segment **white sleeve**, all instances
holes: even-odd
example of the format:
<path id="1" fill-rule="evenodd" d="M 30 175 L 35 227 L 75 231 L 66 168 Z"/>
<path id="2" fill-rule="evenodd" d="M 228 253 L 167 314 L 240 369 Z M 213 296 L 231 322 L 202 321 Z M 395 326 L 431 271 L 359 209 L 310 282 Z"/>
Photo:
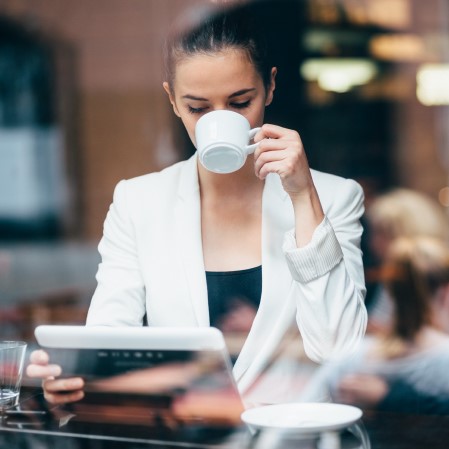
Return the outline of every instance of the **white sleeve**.
<path id="1" fill-rule="evenodd" d="M 116 187 L 113 200 L 104 223 L 104 232 L 98 248 L 102 259 L 96 277 L 98 284 L 93 296 L 86 321 L 86 325 L 133 326 L 141 326 L 145 312 L 145 290 L 140 268 L 133 229 L 127 206 L 126 189 L 126 181 L 121 181 Z"/>
<path id="2" fill-rule="evenodd" d="M 360 219 L 364 211 L 362 189 L 355 181 L 346 180 L 334 194 L 335 199 L 326 212 L 326 217 L 315 231 L 310 243 L 302 248 L 296 248 L 294 229 L 286 234 L 283 247 L 296 291 L 297 313 L 297 322 L 303 338 L 305 350 L 309 358 L 317 362 L 337 358 L 354 350 L 365 333 L 367 317 L 364 301 L 365 289 L 362 256 L 360 245 L 362 230 Z"/>
<path id="3" fill-rule="evenodd" d="M 365 359 L 367 345 L 361 344 L 357 351 L 346 357 L 340 359 L 327 362 L 319 366 L 310 376 L 298 398 L 298 402 L 332 402 L 335 398 L 337 392 L 342 379 L 349 374 L 357 374 L 361 372 L 361 367 Z"/>

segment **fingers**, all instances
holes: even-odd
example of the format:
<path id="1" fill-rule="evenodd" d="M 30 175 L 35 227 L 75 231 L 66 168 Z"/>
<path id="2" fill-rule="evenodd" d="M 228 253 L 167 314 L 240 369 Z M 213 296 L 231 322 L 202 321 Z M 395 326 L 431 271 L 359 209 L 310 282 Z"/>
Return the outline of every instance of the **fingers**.
<path id="1" fill-rule="evenodd" d="M 259 152 L 259 154 L 254 156 L 254 169 L 256 176 L 264 180 L 268 172 L 267 171 L 268 168 L 267 165 L 276 162 L 282 161 L 287 158 L 287 150 L 281 149 L 277 151 L 273 151 Z"/>
<path id="2" fill-rule="evenodd" d="M 57 365 L 53 364 L 49 364 L 49 356 L 45 351 L 41 350 L 37 350 L 32 352 L 30 356 L 30 360 L 31 364 L 27 366 L 26 372 L 29 377 L 34 378 L 45 378 L 50 377 L 57 376 L 61 375 L 61 367 Z"/>
<path id="3" fill-rule="evenodd" d="M 46 352 L 42 350 L 36 350 L 31 353 L 30 358 L 31 363 L 35 364 L 39 364 L 43 365 L 48 364 L 49 360 L 49 356 L 48 356 L 47 352 Z"/>
<path id="4" fill-rule="evenodd" d="M 44 380 L 42 385 L 46 392 L 51 393 L 57 393 L 68 392 L 81 389 L 84 387 L 84 382 L 82 378 L 78 377 L 72 377 L 74 378 L 58 379 L 48 379 Z"/>
<path id="5" fill-rule="evenodd" d="M 290 147 L 294 142 L 293 140 L 281 139 L 264 139 L 260 141 L 254 152 L 254 156 L 256 160 L 264 153 L 274 153 L 278 151 L 281 151 L 285 149 Z"/>
<path id="6" fill-rule="evenodd" d="M 256 175 L 260 179 L 265 179 L 269 173 L 277 173 L 282 178 L 295 174 L 297 170 L 298 159 L 296 155 L 291 155 L 286 152 L 279 152 L 279 153 L 269 158 L 261 158 L 257 160 L 254 166 L 255 171 Z"/>
<path id="7" fill-rule="evenodd" d="M 53 364 L 46 365 L 30 364 L 27 368 L 26 372 L 29 377 L 34 378 L 40 378 L 44 379 L 50 377 L 56 377 L 61 375 L 62 371 L 61 366 Z"/>
<path id="8" fill-rule="evenodd" d="M 254 163 L 255 175 L 264 180 L 269 173 L 277 173 L 282 177 L 293 175 L 301 166 L 300 158 L 301 156 L 301 150 L 299 149 L 289 147 L 285 148 L 285 143 L 283 143 L 284 148 L 277 150 L 272 149 L 265 151 L 264 147 L 261 148 L 261 152 L 255 158 Z M 279 143 L 272 146 L 280 146 Z"/>
<path id="9" fill-rule="evenodd" d="M 76 377 L 77 378 L 57 379 L 47 379 L 43 381 L 44 396 L 47 401 L 53 404 L 62 404 L 79 401 L 84 397 L 84 392 L 82 389 L 84 386 L 84 382 L 82 378 Z"/>
<path id="10" fill-rule="evenodd" d="M 84 390 L 79 390 L 72 392 L 63 394 L 59 393 L 51 394 L 53 393 L 47 393 L 44 389 L 44 398 L 50 403 L 55 405 L 59 405 L 76 402 L 82 400 L 84 397 Z"/>
<path id="11" fill-rule="evenodd" d="M 29 377 L 44 379 L 42 383 L 45 399 L 49 402 L 56 405 L 79 401 L 84 397 L 84 380 L 81 378 L 53 379 L 61 375 L 62 371 L 61 366 L 54 364 L 49 364 L 49 356 L 44 350 L 36 350 L 31 353 L 30 358 L 30 365 L 28 365 L 26 372 Z"/>
<path id="12" fill-rule="evenodd" d="M 294 140 L 300 140 L 300 136 L 296 131 L 271 124 L 264 124 L 254 137 L 254 142 L 259 142 L 264 139 L 268 138 L 269 139 L 275 139 L 286 138 Z"/>
<path id="13" fill-rule="evenodd" d="M 298 171 L 308 169 L 308 164 L 299 134 L 296 131 L 269 124 L 265 124 L 255 136 L 254 141 L 259 143 L 254 153 L 255 174 L 261 179 L 265 179 L 268 173 L 277 173 L 283 177 L 287 177 L 296 176 Z"/>

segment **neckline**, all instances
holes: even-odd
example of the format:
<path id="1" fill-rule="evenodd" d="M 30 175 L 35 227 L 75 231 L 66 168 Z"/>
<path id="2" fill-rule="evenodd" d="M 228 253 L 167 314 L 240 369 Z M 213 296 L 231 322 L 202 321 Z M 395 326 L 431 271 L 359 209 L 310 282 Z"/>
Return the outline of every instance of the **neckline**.
<path id="1" fill-rule="evenodd" d="M 263 265 L 258 265 L 258 266 L 240 270 L 224 271 L 206 271 L 206 275 L 209 276 L 217 276 L 236 275 L 240 275 L 249 274 L 253 272 L 261 270 L 262 266 Z"/>

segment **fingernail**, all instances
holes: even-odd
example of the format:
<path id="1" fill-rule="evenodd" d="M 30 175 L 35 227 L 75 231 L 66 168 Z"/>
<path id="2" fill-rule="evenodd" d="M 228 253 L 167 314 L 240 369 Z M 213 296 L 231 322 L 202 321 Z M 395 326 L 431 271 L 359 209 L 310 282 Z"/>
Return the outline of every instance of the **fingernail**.
<path id="1" fill-rule="evenodd" d="M 47 357 L 45 352 L 41 350 L 37 350 L 36 353 L 36 354 L 38 361 L 43 362 L 47 361 Z"/>
<path id="2" fill-rule="evenodd" d="M 49 367 L 50 371 L 50 375 L 53 376 L 59 376 L 61 373 L 61 368 L 59 366 L 55 365 Z"/>

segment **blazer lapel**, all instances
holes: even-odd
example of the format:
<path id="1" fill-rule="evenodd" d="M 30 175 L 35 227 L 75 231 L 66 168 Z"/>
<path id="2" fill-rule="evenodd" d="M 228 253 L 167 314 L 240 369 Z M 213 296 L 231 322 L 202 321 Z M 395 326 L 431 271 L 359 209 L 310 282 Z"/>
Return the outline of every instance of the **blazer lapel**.
<path id="1" fill-rule="evenodd" d="M 209 326 L 209 316 L 206 280 L 202 248 L 201 227 L 201 214 L 200 197 L 197 167 L 197 159 L 196 154 L 184 164 L 179 181 L 175 210 L 176 223 L 175 225 L 177 242 L 182 263 L 189 290 L 188 292 L 196 318 L 198 326 Z"/>
<path id="2" fill-rule="evenodd" d="M 263 281 L 261 303 L 252 327 L 234 367 L 234 375 L 239 384 L 239 388 L 242 393 L 249 388 L 265 365 L 274 354 L 284 335 L 294 320 L 296 305 L 290 293 L 292 282 L 291 276 L 282 251 L 282 245 L 285 232 L 294 226 L 293 210 L 289 197 L 285 192 L 277 175 L 268 175 L 263 193 L 262 246 L 262 259 Z M 188 291 L 198 326 L 209 326 L 209 316 L 206 280 L 202 248 L 201 227 L 201 211 L 196 154 L 184 164 L 179 181 L 175 210 L 176 224 L 175 224 L 177 244 L 188 287 Z"/>
<path id="3" fill-rule="evenodd" d="M 293 282 L 282 250 L 282 246 L 285 232 L 294 227 L 294 220 L 293 209 L 289 197 L 283 189 L 280 179 L 277 175 L 272 174 L 267 177 L 264 189 L 262 206 L 263 210 L 262 229 L 262 259 L 263 281 L 261 302 L 251 330 L 234 367 L 234 375 L 239 384 L 239 388 L 242 393 L 249 388 L 265 365 L 273 355 L 286 331 L 295 319 L 296 305 L 290 293 L 291 287 Z"/>

